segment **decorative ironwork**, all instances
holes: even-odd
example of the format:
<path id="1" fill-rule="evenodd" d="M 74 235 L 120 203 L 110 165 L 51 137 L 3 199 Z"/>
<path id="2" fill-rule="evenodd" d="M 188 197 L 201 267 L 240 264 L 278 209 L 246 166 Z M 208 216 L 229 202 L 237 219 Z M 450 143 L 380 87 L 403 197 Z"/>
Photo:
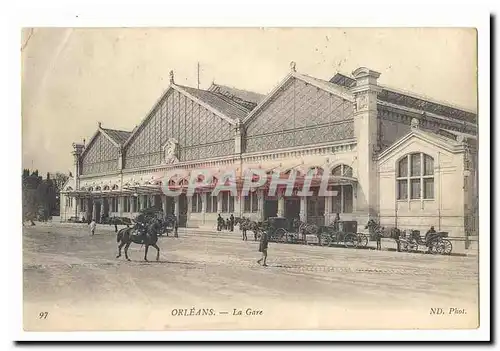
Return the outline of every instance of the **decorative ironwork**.
<path id="1" fill-rule="evenodd" d="M 99 133 L 94 140 L 88 147 L 87 151 L 83 156 L 81 160 L 82 175 L 102 173 L 118 170 L 118 161 L 119 149 L 107 138 L 103 134 Z"/>
<path id="2" fill-rule="evenodd" d="M 211 112 L 176 91 L 172 91 L 158 105 L 142 128 L 135 136 L 126 151 L 125 164 L 126 169 L 151 166 L 161 164 L 165 155 L 163 149 L 169 139 L 178 141 L 175 151 L 179 161 L 185 161 L 229 155 L 234 152 L 234 142 L 232 126 Z"/>
<path id="3" fill-rule="evenodd" d="M 347 139 L 354 137 L 354 128 L 353 121 L 354 109 L 352 103 L 309 84 L 294 78 L 287 86 L 283 87 L 283 91 L 272 100 L 265 109 L 253 118 L 246 127 L 246 152 L 277 149 Z"/>

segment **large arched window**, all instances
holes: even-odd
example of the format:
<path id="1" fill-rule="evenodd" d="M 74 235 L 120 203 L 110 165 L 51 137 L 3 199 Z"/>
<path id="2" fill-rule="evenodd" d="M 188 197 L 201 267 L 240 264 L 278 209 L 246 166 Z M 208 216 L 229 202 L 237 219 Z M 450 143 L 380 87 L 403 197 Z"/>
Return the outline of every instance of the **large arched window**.
<path id="1" fill-rule="evenodd" d="M 332 173 L 333 176 L 341 176 L 352 177 L 353 175 L 353 171 L 352 167 L 349 166 L 344 164 L 342 164 L 333 168 Z"/>
<path id="2" fill-rule="evenodd" d="M 398 200 L 417 199 L 434 199 L 434 166 L 432 157 L 423 153 L 413 153 L 405 156 L 398 162 L 397 177 L 397 196 Z"/>
<path id="3" fill-rule="evenodd" d="M 336 192 L 336 195 L 332 197 L 331 213 L 353 213 L 353 189 L 352 185 L 346 184 L 348 185 L 337 185 L 332 187 L 332 190 Z M 353 177 L 353 170 L 350 166 L 343 164 L 333 167 L 332 173 L 330 173 L 334 176 L 343 177 Z"/>

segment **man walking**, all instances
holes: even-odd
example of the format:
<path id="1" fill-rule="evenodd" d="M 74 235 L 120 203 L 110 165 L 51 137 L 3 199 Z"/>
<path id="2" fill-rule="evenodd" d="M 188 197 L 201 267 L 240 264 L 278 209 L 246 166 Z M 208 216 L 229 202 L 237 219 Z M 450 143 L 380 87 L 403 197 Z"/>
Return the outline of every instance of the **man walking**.
<path id="1" fill-rule="evenodd" d="M 257 261 L 257 263 L 261 264 L 261 262 L 263 262 L 262 266 L 267 266 L 266 260 L 267 260 L 268 239 L 268 231 L 266 230 L 264 231 L 263 231 L 260 239 L 259 252 L 262 252 L 262 258 Z"/>
<path id="2" fill-rule="evenodd" d="M 235 219 L 234 215 L 232 213 L 230 216 L 230 231 L 232 232 L 234 231 Z"/>
<path id="3" fill-rule="evenodd" d="M 221 216 L 221 214 L 218 214 L 217 223 L 217 231 L 221 231 L 224 219 L 223 221 L 223 218 Z"/>
<path id="4" fill-rule="evenodd" d="M 90 226 L 91 236 L 94 236 L 96 227 L 96 223 L 94 219 L 93 218 L 89 225 Z"/>

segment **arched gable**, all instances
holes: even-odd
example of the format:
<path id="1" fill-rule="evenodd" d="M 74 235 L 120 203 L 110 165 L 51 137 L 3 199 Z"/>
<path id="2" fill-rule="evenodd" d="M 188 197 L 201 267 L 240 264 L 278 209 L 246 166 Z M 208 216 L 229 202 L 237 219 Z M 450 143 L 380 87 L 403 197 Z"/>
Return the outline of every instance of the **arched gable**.
<path id="1" fill-rule="evenodd" d="M 100 130 L 91 141 L 82 155 L 80 160 L 81 164 L 81 175 L 95 174 L 109 172 L 118 170 L 118 166 L 119 148 L 108 139 Z"/>
<path id="2" fill-rule="evenodd" d="M 187 161 L 229 155 L 234 153 L 234 132 L 230 123 L 196 101 L 190 98 L 179 89 L 171 88 L 158 103 L 148 118 L 140 128 L 131 138 L 127 144 L 125 151 L 125 169 L 157 165 L 165 163 L 165 153 L 163 149 L 169 139 L 175 139 L 178 143 L 177 157 L 179 161 Z"/>
<path id="3" fill-rule="evenodd" d="M 245 152 L 251 152 L 276 149 L 349 139 L 354 138 L 354 104 L 347 99 L 294 76 L 290 76 L 275 93 L 271 95 L 263 105 L 245 121 Z M 321 81 L 321 85 L 329 83 Z"/>

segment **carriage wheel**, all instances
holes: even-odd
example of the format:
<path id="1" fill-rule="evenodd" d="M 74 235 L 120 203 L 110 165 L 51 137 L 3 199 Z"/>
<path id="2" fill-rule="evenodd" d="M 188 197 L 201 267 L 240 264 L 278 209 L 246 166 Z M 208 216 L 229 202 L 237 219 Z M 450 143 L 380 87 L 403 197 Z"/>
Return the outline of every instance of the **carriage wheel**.
<path id="1" fill-rule="evenodd" d="M 400 241 L 400 247 L 401 251 L 405 252 L 409 252 L 410 250 L 409 245 L 407 241 Z"/>
<path id="2" fill-rule="evenodd" d="M 358 233 L 357 236 L 358 242 L 358 246 L 361 247 L 366 247 L 368 244 L 368 240 L 367 236 L 361 233 Z"/>
<path id="3" fill-rule="evenodd" d="M 278 228 L 274 233 L 274 237 L 275 237 L 277 241 L 282 242 L 287 242 L 287 233 L 285 229 L 283 228 Z"/>
<path id="4" fill-rule="evenodd" d="M 449 240 L 445 239 L 440 239 L 442 240 L 436 241 L 435 246 L 436 253 L 444 255 L 449 255 L 452 251 L 452 244 Z"/>
<path id="5" fill-rule="evenodd" d="M 432 240 L 428 245 L 430 254 L 439 254 L 441 250 L 440 247 L 439 241 L 435 240 Z"/>
<path id="6" fill-rule="evenodd" d="M 316 236 L 318 236 L 320 246 L 329 246 L 330 244 L 329 236 L 327 234 L 323 233 L 320 234 Z"/>
<path id="7" fill-rule="evenodd" d="M 344 244 L 346 248 L 356 248 L 358 245 L 358 240 L 356 236 L 356 235 L 351 234 L 344 236 Z"/>

